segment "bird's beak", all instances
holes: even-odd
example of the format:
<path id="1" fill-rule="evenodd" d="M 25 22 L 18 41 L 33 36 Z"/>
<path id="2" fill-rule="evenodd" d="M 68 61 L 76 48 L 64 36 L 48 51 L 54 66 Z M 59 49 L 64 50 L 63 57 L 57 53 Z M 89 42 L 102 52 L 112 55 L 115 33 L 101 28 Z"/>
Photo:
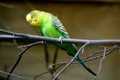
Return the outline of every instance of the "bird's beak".
<path id="1" fill-rule="evenodd" d="M 27 22 L 31 23 L 31 15 L 29 14 L 27 14 L 26 18 Z"/>

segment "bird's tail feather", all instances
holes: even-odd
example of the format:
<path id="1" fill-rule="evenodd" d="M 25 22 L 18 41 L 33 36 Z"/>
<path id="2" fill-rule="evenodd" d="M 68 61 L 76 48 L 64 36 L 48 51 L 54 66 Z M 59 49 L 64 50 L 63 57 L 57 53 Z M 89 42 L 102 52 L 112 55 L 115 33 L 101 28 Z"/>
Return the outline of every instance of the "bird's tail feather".
<path id="1" fill-rule="evenodd" d="M 95 76 L 96 76 L 96 73 L 91 70 L 83 61 L 78 55 L 76 60 L 86 69 L 86 70 Z"/>

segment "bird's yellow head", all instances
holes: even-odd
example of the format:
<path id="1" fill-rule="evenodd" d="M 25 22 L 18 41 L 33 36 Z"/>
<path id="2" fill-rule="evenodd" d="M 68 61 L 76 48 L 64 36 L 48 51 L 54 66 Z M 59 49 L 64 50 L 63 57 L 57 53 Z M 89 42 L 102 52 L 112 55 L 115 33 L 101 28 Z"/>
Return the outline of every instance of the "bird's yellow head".
<path id="1" fill-rule="evenodd" d="M 43 11 L 34 10 L 32 11 L 26 15 L 26 19 L 28 23 L 29 22 L 32 26 L 36 27 L 40 27 L 44 13 Z"/>

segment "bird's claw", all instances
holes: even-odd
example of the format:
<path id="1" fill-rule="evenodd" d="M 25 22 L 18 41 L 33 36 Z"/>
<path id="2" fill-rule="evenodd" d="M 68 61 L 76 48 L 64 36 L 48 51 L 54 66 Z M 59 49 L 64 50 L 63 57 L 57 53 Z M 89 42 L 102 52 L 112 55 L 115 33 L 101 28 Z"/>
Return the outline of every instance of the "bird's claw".
<path id="1" fill-rule="evenodd" d="M 59 37 L 59 39 L 58 39 L 62 45 L 63 42 L 62 40 L 63 38 L 63 37 Z"/>

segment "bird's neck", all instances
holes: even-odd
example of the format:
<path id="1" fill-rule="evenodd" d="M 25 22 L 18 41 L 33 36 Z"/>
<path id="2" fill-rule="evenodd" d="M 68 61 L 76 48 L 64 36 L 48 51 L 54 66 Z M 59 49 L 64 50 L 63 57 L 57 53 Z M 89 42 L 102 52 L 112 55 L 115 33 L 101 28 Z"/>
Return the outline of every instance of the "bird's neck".
<path id="1" fill-rule="evenodd" d="M 46 18 L 43 18 L 43 19 L 40 26 L 41 29 L 48 27 L 51 27 L 49 26 L 51 22 L 51 16 L 50 16 L 45 15 L 44 17 Z M 47 16 L 47 18 L 45 17 Z"/>

